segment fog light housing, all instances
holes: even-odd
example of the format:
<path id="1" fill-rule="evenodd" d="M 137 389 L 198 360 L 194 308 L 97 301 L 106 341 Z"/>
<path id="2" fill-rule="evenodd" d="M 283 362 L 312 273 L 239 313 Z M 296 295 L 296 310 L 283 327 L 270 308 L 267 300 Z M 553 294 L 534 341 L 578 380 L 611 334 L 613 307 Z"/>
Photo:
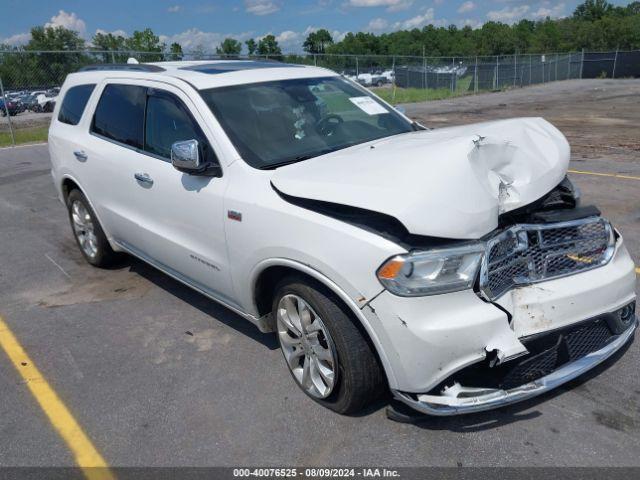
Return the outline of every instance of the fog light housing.
<path id="1" fill-rule="evenodd" d="M 634 312 L 635 314 L 635 302 L 634 302 L 627 305 L 620 309 L 618 314 L 620 321 L 625 325 L 630 325 L 635 317 Z"/>

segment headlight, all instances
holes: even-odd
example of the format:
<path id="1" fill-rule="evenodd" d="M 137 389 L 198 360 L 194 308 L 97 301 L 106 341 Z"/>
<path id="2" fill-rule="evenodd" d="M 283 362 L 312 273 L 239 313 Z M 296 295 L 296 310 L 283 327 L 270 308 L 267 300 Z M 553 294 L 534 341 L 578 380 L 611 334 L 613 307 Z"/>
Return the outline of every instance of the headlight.
<path id="1" fill-rule="evenodd" d="M 401 296 L 421 296 L 447 293 L 472 288 L 480 265 L 485 248 L 483 244 L 473 244 L 465 246 L 427 251 L 395 256 L 383 264 L 377 271 L 378 278 L 385 288 L 394 294 Z"/>

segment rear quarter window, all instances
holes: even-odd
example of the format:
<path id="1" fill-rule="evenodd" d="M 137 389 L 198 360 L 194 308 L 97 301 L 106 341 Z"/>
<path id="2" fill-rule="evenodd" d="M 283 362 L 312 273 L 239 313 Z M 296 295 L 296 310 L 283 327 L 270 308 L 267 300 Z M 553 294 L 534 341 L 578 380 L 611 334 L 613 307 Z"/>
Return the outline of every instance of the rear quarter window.
<path id="1" fill-rule="evenodd" d="M 105 87 L 95 111 L 91 131 L 104 137 L 135 148 L 143 149 L 145 105 L 146 101 L 146 87 L 116 84 L 110 84 Z"/>
<path id="2" fill-rule="evenodd" d="M 71 125 L 77 125 L 81 118 L 89 98 L 95 87 L 95 84 L 85 84 L 72 87 L 66 93 L 61 106 L 58 117 L 58 121 Z"/>

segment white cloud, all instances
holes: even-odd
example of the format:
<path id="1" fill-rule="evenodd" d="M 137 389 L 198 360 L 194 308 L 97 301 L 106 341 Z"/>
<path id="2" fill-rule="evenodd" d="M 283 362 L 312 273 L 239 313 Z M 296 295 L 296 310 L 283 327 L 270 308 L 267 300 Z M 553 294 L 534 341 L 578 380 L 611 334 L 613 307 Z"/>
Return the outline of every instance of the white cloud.
<path id="1" fill-rule="evenodd" d="M 543 18 L 550 17 L 555 18 L 564 16 L 565 5 L 564 1 L 555 5 L 551 6 L 549 1 L 545 1 L 539 8 L 539 9 L 531 14 L 535 18 Z"/>
<path id="2" fill-rule="evenodd" d="M 387 11 L 394 12 L 408 9 L 412 5 L 414 0 L 349 0 L 344 3 L 344 6 L 349 7 L 359 7 L 363 8 L 374 7 L 387 7 Z"/>
<path id="3" fill-rule="evenodd" d="M 461 4 L 459 8 L 457 10 L 458 13 L 463 13 L 471 11 L 475 9 L 476 8 L 476 4 L 472 1 L 465 1 L 465 2 Z"/>
<path id="4" fill-rule="evenodd" d="M 372 32 L 378 32 L 386 30 L 388 28 L 389 24 L 387 20 L 383 18 L 376 18 L 371 20 L 368 24 L 366 28 L 367 31 Z"/>
<path id="5" fill-rule="evenodd" d="M 408 30 L 416 28 L 420 28 L 430 23 L 434 23 L 435 13 L 433 8 L 428 8 L 424 14 L 418 15 L 404 21 L 394 23 L 393 28 L 395 30 Z"/>
<path id="6" fill-rule="evenodd" d="M 529 13 L 530 9 L 530 5 L 520 5 L 512 7 L 506 6 L 500 10 L 490 11 L 487 14 L 487 18 L 493 21 L 507 23 L 513 23 L 525 17 Z"/>
<path id="7" fill-rule="evenodd" d="M 96 29 L 95 35 L 96 34 L 101 34 L 105 35 L 110 33 L 114 36 L 118 36 L 127 37 L 128 35 L 125 31 L 120 29 L 112 31 L 106 31 L 102 29 Z"/>
<path id="8" fill-rule="evenodd" d="M 160 35 L 160 41 L 168 45 L 175 42 L 179 43 L 186 53 L 193 50 L 202 48 L 206 53 L 214 53 L 217 46 L 226 38 L 233 38 L 240 41 L 243 41 L 251 37 L 252 32 L 246 32 L 238 34 L 226 34 L 215 32 L 204 32 L 194 27 L 183 32 L 173 35 L 168 36 L 164 35 Z"/>
<path id="9" fill-rule="evenodd" d="M 475 19 L 467 18 L 460 21 L 459 21 L 458 25 L 463 26 L 461 27 L 469 26 L 474 29 L 476 29 L 482 27 L 483 23 L 483 22 L 477 19 Z"/>
<path id="10" fill-rule="evenodd" d="M 260 16 L 270 14 L 276 12 L 281 8 L 280 4 L 275 1 L 269 0 L 244 0 L 245 7 L 245 11 L 252 14 Z"/>
<path id="11" fill-rule="evenodd" d="M 63 10 L 59 10 L 59 13 L 51 18 L 51 20 L 45 24 L 45 28 L 52 27 L 56 27 L 60 26 L 65 28 L 71 30 L 78 32 L 83 37 L 86 31 L 86 26 L 85 22 L 81 19 L 74 13 L 68 13 Z"/>
<path id="12" fill-rule="evenodd" d="M 167 12 L 172 13 L 176 13 L 180 12 L 183 8 L 181 5 L 174 5 L 167 8 Z"/>
<path id="13" fill-rule="evenodd" d="M 306 37 L 304 33 L 288 30 L 282 32 L 275 36 L 278 43 L 280 47 L 283 52 L 287 52 L 296 51 L 300 50 L 302 43 Z"/>
<path id="14" fill-rule="evenodd" d="M 27 44 L 31 38 L 31 34 L 27 32 L 23 33 L 19 33 L 8 37 L 0 39 L 0 44 L 4 44 L 12 46 L 19 46 Z"/>

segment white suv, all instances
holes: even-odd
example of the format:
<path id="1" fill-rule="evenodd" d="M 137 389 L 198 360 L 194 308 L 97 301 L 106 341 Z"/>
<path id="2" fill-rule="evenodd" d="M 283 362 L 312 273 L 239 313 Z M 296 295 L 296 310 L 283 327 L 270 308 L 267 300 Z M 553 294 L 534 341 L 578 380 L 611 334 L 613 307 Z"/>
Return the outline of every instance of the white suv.
<path id="1" fill-rule="evenodd" d="M 207 61 L 89 67 L 66 78 L 50 127 L 49 142 L 53 178 L 84 258 L 98 268 L 112 263 L 121 251 L 132 254 L 243 316 L 264 332 L 277 332 L 287 366 L 301 390 L 320 403 L 343 414 L 357 411 L 390 389 L 394 397 L 420 411 L 438 416 L 489 409 L 535 396 L 568 381 L 609 357 L 631 338 L 636 327 L 634 265 L 619 234 L 595 207 L 581 206 L 577 192 L 565 177 L 570 155 L 568 142 L 556 128 L 537 117 L 430 130 L 413 122 L 356 83 L 325 69 L 256 61 Z"/>

